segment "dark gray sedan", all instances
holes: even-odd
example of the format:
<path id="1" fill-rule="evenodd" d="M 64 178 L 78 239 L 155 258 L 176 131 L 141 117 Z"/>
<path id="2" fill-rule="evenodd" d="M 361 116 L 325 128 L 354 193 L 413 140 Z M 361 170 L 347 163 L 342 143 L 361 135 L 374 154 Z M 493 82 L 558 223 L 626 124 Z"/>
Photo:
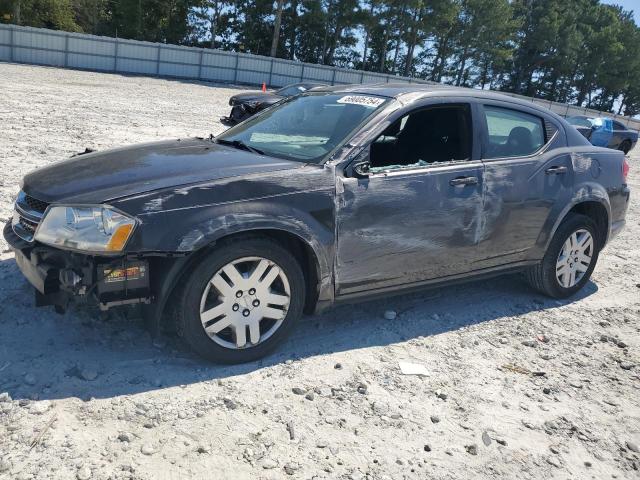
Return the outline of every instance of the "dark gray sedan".
<path id="1" fill-rule="evenodd" d="M 244 362 L 267 355 L 292 329 L 303 312 L 320 311 L 331 304 L 522 270 L 533 288 L 556 299 L 572 296 L 586 284 L 606 243 L 623 228 L 630 194 L 626 182 L 628 167 L 622 152 L 593 146 L 561 117 L 530 103 L 492 93 L 448 87 L 385 84 L 334 87 L 302 94 L 284 101 L 212 139 L 182 139 L 86 154 L 27 174 L 15 205 L 15 216 L 3 231 L 21 270 L 35 288 L 37 305 L 54 305 L 62 312 L 70 300 L 93 301 L 102 309 L 142 303 L 146 318 L 156 331 L 167 318 L 196 352 L 216 362 Z"/>
<path id="2" fill-rule="evenodd" d="M 229 104 L 232 108 L 229 116 L 221 119 L 222 123 L 228 125 L 234 125 L 271 106 L 282 100 L 305 92 L 315 88 L 327 86 L 325 84 L 317 83 L 304 82 L 288 85 L 272 92 L 262 91 L 246 92 L 232 96 L 229 100 Z"/>

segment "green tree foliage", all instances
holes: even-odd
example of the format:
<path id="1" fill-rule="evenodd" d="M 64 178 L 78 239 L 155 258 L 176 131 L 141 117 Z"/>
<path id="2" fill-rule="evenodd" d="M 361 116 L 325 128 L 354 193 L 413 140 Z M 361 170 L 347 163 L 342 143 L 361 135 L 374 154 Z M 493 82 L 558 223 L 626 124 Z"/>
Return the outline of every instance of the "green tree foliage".
<path id="1" fill-rule="evenodd" d="M 411 76 L 467 87 L 500 89 L 531 96 L 634 115 L 640 113 L 640 30 L 631 13 L 620 7 L 602 4 L 600 0 L 0 0 L 0 21 L 56 29 L 246 52 L 270 56 L 273 45 L 277 57 L 314 63 L 351 67 L 372 71 Z"/>
<path id="2" fill-rule="evenodd" d="M 108 4 L 107 0 L 72 0 L 71 4 L 74 14 L 74 20 L 82 31 L 86 33 L 97 34 L 101 34 L 103 26 L 105 26 L 109 18 L 107 8 Z M 104 32 L 108 34 L 110 32 Z"/>
<path id="3" fill-rule="evenodd" d="M 192 26 L 189 15 L 195 3 L 190 0 L 106 0 L 106 13 L 105 20 L 100 28 L 100 32 L 109 35 L 140 40 L 180 44 L 190 37 Z"/>
<path id="4" fill-rule="evenodd" d="M 463 0 L 457 22 L 454 29 L 456 49 L 454 55 L 456 68 L 453 73 L 453 82 L 459 86 L 479 86 L 483 88 L 490 84 L 499 83 L 501 74 L 504 70 L 512 56 L 512 48 L 515 38 L 515 33 L 520 24 L 520 20 L 514 16 L 511 4 L 508 0 Z"/>
<path id="5" fill-rule="evenodd" d="M 0 21 L 3 21 L 37 27 L 69 31 L 82 31 L 82 28 L 76 22 L 75 16 L 71 0 L 0 0 Z"/>

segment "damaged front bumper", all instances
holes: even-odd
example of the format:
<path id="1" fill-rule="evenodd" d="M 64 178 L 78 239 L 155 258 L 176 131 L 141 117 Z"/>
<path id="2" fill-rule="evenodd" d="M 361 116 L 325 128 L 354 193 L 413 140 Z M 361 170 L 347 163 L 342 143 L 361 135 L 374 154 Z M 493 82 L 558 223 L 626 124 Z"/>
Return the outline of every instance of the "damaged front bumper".
<path id="1" fill-rule="evenodd" d="M 238 105 L 233 105 L 229 117 L 223 117 L 219 120 L 224 124 L 230 126 L 235 125 L 252 116 L 256 112 L 250 107 L 244 104 L 236 104 Z"/>
<path id="2" fill-rule="evenodd" d="M 152 299 L 149 277 L 149 263 L 147 259 L 125 256 L 116 258 L 85 255 L 54 248 L 24 240 L 15 234 L 10 221 L 4 227 L 3 236 L 13 251 L 17 265 L 25 277 L 35 288 L 36 306 L 54 305 L 57 310 L 64 310 L 72 300 L 88 303 L 95 303 L 103 310 L 120 305 L 142 303 L 151 303 Z"/>

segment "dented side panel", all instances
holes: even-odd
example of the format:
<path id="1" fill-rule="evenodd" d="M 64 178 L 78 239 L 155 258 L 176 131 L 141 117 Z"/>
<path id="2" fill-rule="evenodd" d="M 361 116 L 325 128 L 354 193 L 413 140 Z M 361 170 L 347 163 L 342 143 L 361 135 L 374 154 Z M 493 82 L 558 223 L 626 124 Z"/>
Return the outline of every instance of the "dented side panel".
<path id="1" fill-rule="evenodd" d="M 332 167 L 305 166 L 300 168 L 225 179 L 151 192 L 127 198 L 113 203 L 118 208 L 136 215 L 142 224 L 126 248 L 130 251 L 138 253 L 161 252 L 192 253 L 228 235 L 240 232 L 263 229 L 281 230 L 296 236 L 311 247 L 316 257 L 321 285 L 331 284 L 335 238 L 334 211 L 334 196 L 335 186 Z"/>
<path id="2" fill-rule="evenodd" d="M 411 283 L 470 271 L 477 258 L 477 247 L 482 209 L 483 169 L 481 162 L 475 161 L 433 166 L 415 170 L 373 175 L 368 178 L 340 178 L 343 192 L 337 199 L 338 222 L 337 293 L 344 294 Z M 451 186 L 450 181 L 458 177 L 476 177 L 478 184 Z"/>
<path id="3" fill-rule="evenodd" d="M 557 214 L 552 216 L 547 223 L 546 235 L 542 235 L 538 240 L 537 249 L 543 254 L 553 234 L 567 213 L 578 204 L 586 202 L 595 202 L 601 205 L 607 212 L 607 228 L 605 241 L 610 240 L 613 227 L 616 226 L 617 232 L 624 224 L 624 220 L 630 197 L 628 186 L 622 183 L 622 164 L 624 156 L 622 152 L 604 148 L 595 148 L 572 148 L 570 154 L 574 171 L 574 183 L 571 198 L 564 204 L 558 205 Z"/>
<path id="4" fill-rule="evenodd" d="M 485 235 L 480 245 L 483 258 L 479 266 L 483 268 L 524 261 L 531 262 L 539 261 L 543 257 L 547 247 L 560 223 L 573 208 L 584 202 L 598 202 L 607 211 L 608 221 L 606 234 L 608 238 L 612 223 L 623 219 L 628 201 L 628 189 L 621 184 L 621 167 L 622 154 L 611 150 L 580 147 L 566 148 L 549 149 L 546 153 L 527 159 L 511 159 L 486 162 L 485 193 Z M 551 174 L 557 167 L 565 167 L 565 174 Z"/>
<path id="5" fill-rule="evenodd" d="M 533 252 L 549 218 L 559 215 L 558 206 L 566 204 L 572 198 L 575 172 L 572 165 L 570 154 L 552 149 L 545 153 L 524 159 L 502 159 L 494 161 L 485 161 L 485 203 L 483 214 L 484 223 L 480 243 L 481 259 L 477 266 L 483 268 L 526 260 L 537 259 L 539 253 Z M 560 174 L 549 173 L 559 168 L 566 169 Z"/>

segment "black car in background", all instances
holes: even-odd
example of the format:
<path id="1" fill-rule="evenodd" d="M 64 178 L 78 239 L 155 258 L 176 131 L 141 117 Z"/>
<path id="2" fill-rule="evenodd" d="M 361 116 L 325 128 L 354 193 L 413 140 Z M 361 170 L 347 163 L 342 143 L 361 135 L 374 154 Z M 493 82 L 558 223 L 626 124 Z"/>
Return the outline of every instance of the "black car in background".
<path id="1" fill-rule="evenodd" d="M 314 88 L 328 86 L 325 84 L 320 83 L 302 82 L 288 85 L 274 92 L 259 91 L 242 93 L 231 97 L 228 103 L 232 108 L 230 115 L 221 119 L 224 124 L 230 125 L 234 125 L 242 121 L 260 111 L 265 109 L 283 99 L 303 93 Z"/>
<path id="2" fill-rule="evenodd" d="M 595 146 L 601 146 L 622 151 L 626 154 L 635 146 L 638 140 L 638 132 L 629 129 L 619 122 L 615 120 L 605 117 L 594 117 L 577 115 L 566 117 L 567 122 L 572 125 Z"/>
<path id="3" fill-rule="evenodd" d="M 4 227 L 4 235 L 24 276 L 36 287 L 36 304 L 64 308 L 71 299 L 97 303 L 101 309 L 142 303 L 145 318 L 157 333 L 161 321 L 168 320 L 193 349 L 208 359 L 224 362 L 245 362 L 264 356 L 286 337 L 304 312 L 319 311 L 333 304 L 521 270 L 534 288 L 556 299 L 575 295 L 588 281 L 602 248 L 623 228 L 630 195 L 626 180 L 629 167 L 622 152 L 593 146 L 561 117 L 532 103 L 481 90 L 429 85 L 380 84 L 331 87 L 296 95 L 215 137 L 173 140 L 91 153 L 33 171 L 24 177 L 12 220 Z M 299 335 L 295 341 L 314 342 L 313 336 Z"/>

